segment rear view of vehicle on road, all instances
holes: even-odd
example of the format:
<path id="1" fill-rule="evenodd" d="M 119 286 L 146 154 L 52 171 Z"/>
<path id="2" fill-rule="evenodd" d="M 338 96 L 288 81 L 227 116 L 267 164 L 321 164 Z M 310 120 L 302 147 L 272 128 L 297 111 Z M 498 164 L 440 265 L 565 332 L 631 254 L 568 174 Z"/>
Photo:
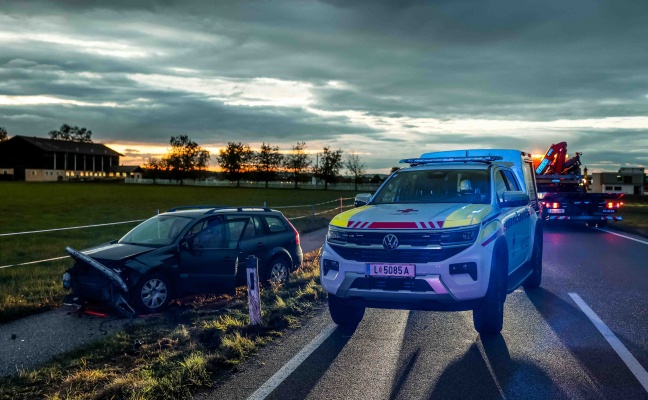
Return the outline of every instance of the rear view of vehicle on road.
<path id="1" fill-rule="evenodd" d="M 420 158 L 401 161 L 412 165 L 393 173 L 365 205 L 340 214 L 332 220 L 320 260 L 322 286 L 329 294 L 329 308 L 333 321 L 344 327 L 354 327 L 361 321 L 366 307 L 415 310 L 450 311 L 473 310 L 474 327 L 481 334 L 493 334 L 501 331 L 503 323 L 503 307 L 506 295 L 522 285 L 531 289 L 541 284 L 543 239 L 531 155 L 515 150 L 464 150 L 423 154 Z"/>
<path id="2" fill-rule="evenodd" d="M 68 248 L 68 252 L 75 260 L 73 267 L 64 273 L 63 286 L 72 289 L 67 302 L 82 303 L 86 301 L 108 302 L 127 315 L 138 313 L 152 313 L 162 309 L 173 299 L 189 293 L 212 292 L 233 292 L 237 285 L 245 283 L 245 259 L 251 255 L 259 259 L 259 273 L 262 279 L 274 282 L 286 281 L 290 273 L 302 264 L 303 256 L 298 232 L 281 212 L 264 208 L 202 207 L 180 207 L 155 216 L 137 226 L 119 240 L 81 251 Z"/>

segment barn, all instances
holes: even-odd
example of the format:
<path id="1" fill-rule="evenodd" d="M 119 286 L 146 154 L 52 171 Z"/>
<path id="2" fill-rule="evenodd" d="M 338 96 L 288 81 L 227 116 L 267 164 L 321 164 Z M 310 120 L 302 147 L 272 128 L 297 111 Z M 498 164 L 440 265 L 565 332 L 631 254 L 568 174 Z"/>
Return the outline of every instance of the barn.
<path id="1" fill-rule="evenodd" d="M 0 179 L 24 181 L 58 181 L 74 179 L 102 179 L 115 177 L 121 154 L 102 144 L 96 143 L 88 143 L 23 136 L 16 135 L 9 139 L 0 143 Z"/>

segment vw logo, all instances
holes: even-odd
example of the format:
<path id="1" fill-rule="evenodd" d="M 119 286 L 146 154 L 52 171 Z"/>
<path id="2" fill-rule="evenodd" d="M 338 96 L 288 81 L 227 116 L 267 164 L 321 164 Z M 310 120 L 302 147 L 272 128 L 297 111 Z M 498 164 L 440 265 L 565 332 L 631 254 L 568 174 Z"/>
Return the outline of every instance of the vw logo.
<path id="1" fill-rule="evenodd" d="M 382 242 L 383 246 L 386 250 L 395 250 L 399 245 L 398 239 L 395 235 L 391 234 L 389 234 L 384 237 Z"/>

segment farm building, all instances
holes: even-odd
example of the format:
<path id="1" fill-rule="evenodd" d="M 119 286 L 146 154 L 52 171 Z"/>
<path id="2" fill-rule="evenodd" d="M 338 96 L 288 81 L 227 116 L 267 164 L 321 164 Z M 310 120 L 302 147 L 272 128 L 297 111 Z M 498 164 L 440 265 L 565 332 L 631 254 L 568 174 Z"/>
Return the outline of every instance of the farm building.
<path id="1" fill-rule="evenodd" d="M 130 173 L 140 167 L 132 167 L 127 171 L 122 171 L 125 167 L 119 165 L 119 158 L 121 154 L 102 144 L 96 143 L 87 143 L 22 136 L 17 136 L 0 143 L 0 180 L 39 181 L 57 181 L 75 179 L 98 179 L 122 177 L 130 177 Z"/>

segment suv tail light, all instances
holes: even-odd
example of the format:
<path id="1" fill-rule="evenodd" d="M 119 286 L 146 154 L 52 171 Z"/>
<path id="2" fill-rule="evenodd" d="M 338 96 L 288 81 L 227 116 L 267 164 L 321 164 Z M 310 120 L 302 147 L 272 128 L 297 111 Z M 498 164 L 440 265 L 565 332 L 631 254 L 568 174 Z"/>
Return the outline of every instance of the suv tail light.
<path id="1" fill-rule="evenodd" d="M 290 227 L 291 227 L 295 234 L 296 245 L 300 245 L 300 237 L 298 232 L 296 229 L 288 219 L 286 219 Z"/>

